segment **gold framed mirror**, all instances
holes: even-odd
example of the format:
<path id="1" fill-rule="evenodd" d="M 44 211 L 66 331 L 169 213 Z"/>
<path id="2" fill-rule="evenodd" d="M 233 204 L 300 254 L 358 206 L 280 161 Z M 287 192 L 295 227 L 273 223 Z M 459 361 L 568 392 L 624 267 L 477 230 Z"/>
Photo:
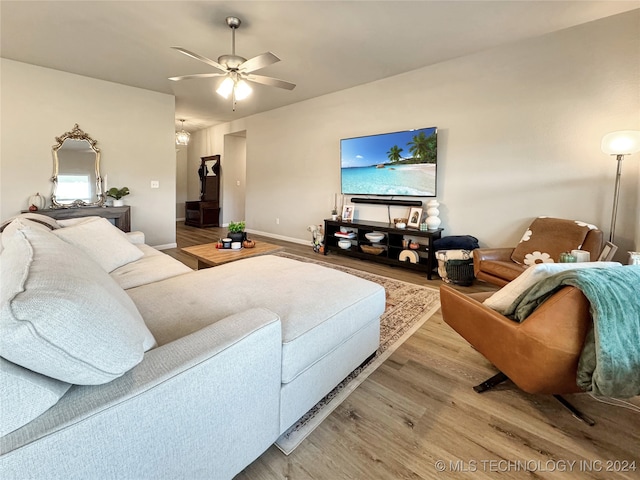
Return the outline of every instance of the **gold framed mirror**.
<path id="1" fill-rule="evenodd" d="M 56 143 L 52 148 L 54 166 L 52 180 L 53 184 L 52 203 L 52 208 L 67 208 L 97 206 L 103 205 L 105 198 L 102 188 L 102 180 L 100 174 L 100 150 L 96 146 L 97 142 L 75 124 L 73 129 L 59 137 L 55 137 Z"/>

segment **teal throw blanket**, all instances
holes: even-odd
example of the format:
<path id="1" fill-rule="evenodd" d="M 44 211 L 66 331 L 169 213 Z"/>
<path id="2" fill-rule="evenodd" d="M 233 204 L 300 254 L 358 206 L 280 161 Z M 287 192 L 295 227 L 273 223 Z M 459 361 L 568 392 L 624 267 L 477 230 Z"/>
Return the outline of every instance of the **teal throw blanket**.
<path id="1" fill-rule="evenodd" d="M 550 296 L 564 286 L 573 286 L 581 290 L 591 304 L 590 310 L 593 320 L 593 328 L 588 332 L 578 366 L 577 383 L 580 388 L 598 395 L 621 398 L 629 398 L 640 394 L 640 266 L 621 266 L 617 267 L 570 270 L 559 273 L 541 281 L 524 292 L 511 306 L 506 315 L 520 323 Z"/>

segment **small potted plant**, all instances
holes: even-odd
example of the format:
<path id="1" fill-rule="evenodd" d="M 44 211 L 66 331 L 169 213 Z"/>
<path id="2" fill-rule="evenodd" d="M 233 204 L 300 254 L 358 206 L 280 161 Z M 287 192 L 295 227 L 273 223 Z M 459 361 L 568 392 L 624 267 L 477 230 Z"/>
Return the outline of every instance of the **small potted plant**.
<path id="1" fill-rule="evenodd" d="M 246 234 L 244 230 L 245 228 L 245 221 L 234 222 L 230 221 L 228 227 L 228 237 L 232 239 L 233 242 L 243 242 L 246 238 Z"/>
<path id="2" fill-rule="evenodd" d="M 113 198 L 113 207 L 117 207 L 125 205 L 122 199 L 125 196 L 130 194 L 128 187 L 124 187 L 120 189 L 116 187 L 111 187 L 107 192 L 107 196 Z"/>

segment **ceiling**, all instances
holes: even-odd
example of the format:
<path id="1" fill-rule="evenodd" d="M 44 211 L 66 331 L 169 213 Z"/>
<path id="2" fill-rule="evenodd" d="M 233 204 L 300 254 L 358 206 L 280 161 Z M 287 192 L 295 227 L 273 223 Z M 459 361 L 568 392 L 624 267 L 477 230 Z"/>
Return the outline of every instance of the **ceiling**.
<path id="1" fill-rule="evenodd" d="M 185 130 L 192 131 L 370 82 L 500 45 L 544 34 L 638 8 L 638 1 L 355 1 L 2 1 L 0 5 L 0 54 L 5 58 L 168 94 L 176 96 L 176 119 L 185 118 Z M 243 22 L 236 32 L 236 54 L 249 58 L 270 50 L 283 60 L 255 73 L 294 82 L 298 86 L 293 91 L 253 84 L 253 95 L 238 104 L 234 113 L 230 102 L 213 93 L 220 78 L 170 82 L 167 77 L 199 73 L 214 73 L 215 69 L 172 50 L 170 46 L 180 46 L 215 60 L 221 55 L 231 53 L 231 32 L 224 20 L 229 15 L 238 16 Z"/>

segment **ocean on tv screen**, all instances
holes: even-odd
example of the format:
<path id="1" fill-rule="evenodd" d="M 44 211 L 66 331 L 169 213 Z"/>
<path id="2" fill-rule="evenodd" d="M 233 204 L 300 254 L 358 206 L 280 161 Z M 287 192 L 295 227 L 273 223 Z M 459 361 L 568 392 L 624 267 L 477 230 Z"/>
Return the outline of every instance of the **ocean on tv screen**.
<path id="1" fill-rule="evenodd" d="M 436 164 L 413 164 L 411 165 L 402 165 L 378 167 L 374 166 L 364 167 L 342 168 L 342 193 L 349 194 L 390 195 L 417 196 L 436 196 Z"/>
<path id="2" fill-rule="evenodd" d="M 436 196 L 437 146 L 437 127 L 426 128 L 343 139 L 341 141 L 341 190 L 343 194 L 421 196 Z"/>

